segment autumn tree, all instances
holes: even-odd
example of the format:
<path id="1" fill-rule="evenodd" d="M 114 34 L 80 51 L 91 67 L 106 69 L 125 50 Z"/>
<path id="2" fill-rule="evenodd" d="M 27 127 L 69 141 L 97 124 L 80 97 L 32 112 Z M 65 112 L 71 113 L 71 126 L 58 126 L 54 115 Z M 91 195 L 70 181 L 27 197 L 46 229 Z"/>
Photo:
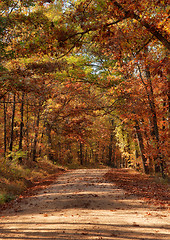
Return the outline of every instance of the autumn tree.
<path id="1" fill-rule="evenodd" d="M 64 33 L 60 41 L 63 46 L 67 46 L 66 52 L 71 50 L 74 47 L 85 47 L 92 43 L 97 49 L 101 51 L 101 56 L 106 56 L 116 63 L 117 71 L 119 70 L 121 76 L 122 82 L 115 91 L 113 89 L 113 97 L 117 96 L 120 100 L 117 106 L 119 114 L 124 118 L 128 118 L 136 130 L 137 137 L 139 141 L 139 146 L 145 172 L 148 170 L 145 167 L 147 160 L 147 149 L 149 145 L 153 147 L 152 155 L 153 161 L 155 165 L 155 169 L 159 171 L 159 167 L 164 176 L 165 156 L 163 158 L 160 148 L 161 144 L 159 135 L 162 130 L 159 125 L 163 118 L 166 126 L 166 122 L 167 110 L 164 108 L 163 116 L 157 117 L 162 104 L 159 102 L 162 94 L 162 86 L 156 84 L 156 80 L 163 81 L 164 89 L 167 89 L 167 79 L 161 70 L 150 73 L 156 64 L 166 71 L 168 65 L 166 56 L 169 49 L 168 20 L 168 5 L 166 1 L 153 3 L 153 1 L 126 1 L 126 3 L 123 1 L 81 1 L 75 3 L 64 15 L 62 22 L 63 27 L 71 21 L 75 24 L 70 23 L 62 32 Z M 122 105 L 122 109 L 129 106 L 128 115 L 120 111 Z M 143 92 L 142 96 L 135 85 L 136 83 Z M 168 105 L 168 95 L 164 101 L 164 105 Z M 142 130 L 144 124 L 149 130 L 149 136 L 146 128 Z M 115 71 L 112 70 L 111 77 L 113 78 Z M 147 112 L 147 119 L 144 114 Z M 164 130 L 168 128 L 164 126 Z"/>
<path id="2" fill-rule="evenodd" d="M 1 1 L 0 49 L 1 53 L 0 86 L 1 109 L 3 123 L 1 130 L 3 137 L 4 155 L 6 155 L 7 149 L 21 151 L 27 151 L 27 158 L 36 161 L 37 157 L 47 155 L 54 163 L 57 159 L 63 163 L 70 162 L 74 159 L 83 164 L 89 161 L 98 162 L 102 161 L 116 167 L 142 165 L 144 172 L 160 171 L 163 177 L 167 171 L 168 159 L 168 143 L 167 139 L 169 127 L 168 123 L 169 111 L 168 72 L 168 54 L 169 46 L 168 23 L 168 6 L 167 1 L 114 1 L 109 0 L 105 1 L 90 0 L 78 1 L 53 1 Z M 20 164 L 25 160 L 20 155 Z M 98 139 L 99 133 L 103 138 Z"/>

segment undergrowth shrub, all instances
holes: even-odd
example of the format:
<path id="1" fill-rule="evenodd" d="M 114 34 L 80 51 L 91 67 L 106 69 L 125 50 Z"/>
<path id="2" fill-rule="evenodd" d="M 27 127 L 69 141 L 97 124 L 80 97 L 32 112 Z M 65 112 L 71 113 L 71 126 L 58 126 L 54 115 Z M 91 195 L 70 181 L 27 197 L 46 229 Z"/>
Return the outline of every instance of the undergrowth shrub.
<path id="1" fill-rule="evenodd" d="M 16 159 L 12 161 L 8 159 L 0 158 L 0 204 L 2 204 L 5 202 L 9 201 L 22 193 L 26 188 L 31 186 L 34 182 L 42 180 L 45 177 L 49 176 L 58 172 L 61 168 L 58 166 L 53 164 L 53 163 L 46 159 L 37 159 L 37 162 L 32 163 L 31 167 L 24 163 L 24 165 L 20 165 L 18 161 Z"/>
<path id="2" fill-rule="evenodd" d="M 3 203 L 8 202 L 16 198 L 15 197 L 15 196 L 10 194 L 4 193 L 0 193 L 0 204 L 5 204 Z"/>

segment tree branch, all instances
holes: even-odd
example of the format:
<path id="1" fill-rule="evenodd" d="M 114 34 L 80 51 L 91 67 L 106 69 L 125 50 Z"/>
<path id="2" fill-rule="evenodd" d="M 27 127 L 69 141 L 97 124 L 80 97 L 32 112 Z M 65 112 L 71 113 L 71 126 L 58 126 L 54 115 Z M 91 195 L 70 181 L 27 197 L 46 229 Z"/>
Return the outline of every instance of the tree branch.
<path id="1" fill-rule="evenodd" d="M 151 25 L 146 21 L 139 16 L 135 13 L 133 12 L 135 11 L 126 11 L 118 2 L 114 0 L 113 2 L 116 7 L 124 13 L 126 18 L 131 17 L 129 18 L 135 19 L 151 33 L 153 33 L 151 34 L 157 38 L 155 39 L 158 39 L 169 51 L 170 49 L 170 42 L 159 32 L 158 28 L 154 27 L 156 26 Z"/>

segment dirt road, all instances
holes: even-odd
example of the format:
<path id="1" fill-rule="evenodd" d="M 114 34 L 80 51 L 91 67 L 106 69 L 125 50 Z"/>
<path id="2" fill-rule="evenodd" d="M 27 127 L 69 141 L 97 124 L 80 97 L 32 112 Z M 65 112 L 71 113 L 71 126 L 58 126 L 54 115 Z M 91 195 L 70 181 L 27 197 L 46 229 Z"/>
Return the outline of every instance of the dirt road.
<path id="1" fill-rule="evenodd" d="M 10 209 L 4 211 L 0 216 L 0 239 L 24 240 L 45 239 L 67 240 L 72 239 L 105 239 L 109 240 L 113 239 L 118 240 L 146 240 L 151 239 L 166 240 L 170 240 L 170 217 L 167 210 L 159 208 L 155 206 L 148 206 L 140 199 L 134 196 L 130 196 L 123 190 L 116 187 L 117 186 L 104 180 L 103 176 L 107 171 L 107 169 L 84 169 L 69 171 L 62 175 L 51 185 L 46 189 L 39 192 L 34 196 L 25 198 L 18 204 L 17 203 Z"/>

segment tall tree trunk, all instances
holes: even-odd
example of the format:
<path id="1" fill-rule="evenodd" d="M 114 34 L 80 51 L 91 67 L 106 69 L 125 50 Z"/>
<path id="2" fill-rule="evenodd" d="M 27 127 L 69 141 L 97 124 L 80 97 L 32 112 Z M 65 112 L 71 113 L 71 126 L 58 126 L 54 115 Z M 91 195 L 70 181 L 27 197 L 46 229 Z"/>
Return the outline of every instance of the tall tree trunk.
<path id="1" fill-rule="evenodd" d="M 154 164 L 152 159 L 151 156 L 148 156 L 149 164 L 149 171 L 148 169 L 149 173 L 153 173 L 154 171 Z M 146 145 L 149 150 L 149 142 L 148 138 L 149 140 L 148 134 L 146 130 L 144 130 L 144 134 L 146 142 Z M 142 118 L 141 122 L 144 123 L 144 121 Z"/>
<path id="2" fill-rule="evenodd" d="M 15 114 L 16 100 L 16 96 L 14 93 L 13 100 L 13 107 L 12 112 L 11 127 L 10 142 L 9 148 L 10 152 L 12 152 L 13 146 L 13 142 L 14 128 L 14 124 Z M 10 160 L 12 160 L 12 156 L 11 155 Z"/>
<path id="3" fill-rule="evenodd" d="M 32 160 L 36 162 L 36 156 L 37 158 L 36 153 L 37 141 L 38 137 L 38 133 L 40 118 L 40 109 L 39 109 L 37 114 L 37 118 L 35 128 L 35 133 L 33 145 L 32 156 Z"/>
<path id="4" fill-rule="evenodd" d="M 102 160 L 102 163 L 105 157 L 105 146 L 102 147 L 101 162 Z"/>
<path id="5" fill-rule="evenodd" d="M 57 146 L 57 161 L 58 159 L 59 163 L 63 163 L 60 161 L 62 160 L 61 151 L 61 143 L 62 142 L 58 141 Z"/>
<path id="6" fill-rule="evenodd" d="M 80 164 L 83 165 L 83 145 L 81 141 L 80 142 L 80 150 L 79 154 L 80 160 Z"/>
<path id="7" fill-rule="evenodd" d="M 144 172 L 147 174 L 148 172 L 148 168 L 146 164 L 147 159 L 146 159 L 144 154 L 145 152 L 144 147 L 143 138 L 141 133 L 139 124 L 137 120 L 135 120 L 135 124 L 134 129 L 135 127 L 138 142 L 141 156 L 143 165 Z"/>
<path id="8" fill-rule="evenodd" d="M 152 84 L 151 77 L 150 73 L 149 66 L 145 66 L 145 73 L 147 80 L 147 85 L 144 81 L 141 70 L 139 65 L 138 63 L 138 68 L 140 75 L 141 80 L 143 84 L 147 95 L 148 101 L 150 108 L 151 116 L 150 116 L 152 127 L 151 135 L 152 135 L 157 145 L 158 155 L 156 159 L 155 160 L 155 170 L 156 172 L 160 172 L 161 170 L 162 176 L 163 178 L 164 176 L 164 166 L 160 151 L 159 140 L 159 135 L 157 119 L 156 110 L 154 99 L 153 89 Z M 147 53 L 148 50 L 146 48 L 145 52 Z M 156 162 L 159 161 L 160 165 Z M 149 89 L 148 91 L 148 87 L 149 85 Z"/>
<path id="9" fill-rule="evenodd" d="M 150 88 L 150 103 L 149 101 L 150 107 L 152 118 L 152 122 L 153 128 L 152 135 L 153 135 L 155 139 L 157 144 L 158 154 L 156 161 L 157 161 L 158 159 L 159 163 L 158 165 L 155 161 L 155 168 L 158 169 L 159 172 L 160 170 L 163 178 L 165 177 L 164 170 L 164 164 L 160 148 L 159 135 L 158 124 L 156 112 L 156 108 L 155 106 L 153 90 L 151 78 L 149 67 L 150 66 L 146 66 L 145 70 L 146 76 L 148 83 L 148 84 Z"/>
<path id="10" fill-rule="evenodd" d="M 151 113 L 152 125 L 153 129 L 152 130 L 152 134 L 155 138 L 158 143 L 159 141 L 159 134 L 157 120 L 156 110 L 154 98 L 152 83 L 150 73 L 148 65 L 147 67 L 146 65 L 145 72 L 147 80 L 150 90 L 150 92 L 148 92 L 148 99 L 150 107 Z"/>
<path id="11" fill-rule="evenodd" d="M 170 119 L 170 89 L 168 92 L 168 121 Z M 169 122 L 169 130 L 170 128 L 170 121 L 167 122 Z M 169 82 L 169 90 L 170 88 L 170 80 Z"/>
<path id="12" fill-rule="evenodd" d="M 108 164 L 110 167 L 112 164 L 112 144 L 113 140 L 113 136 L 111 133 L 110 138 L 109 151 L 109 158 L 108 161 L 109 159 Z"/>
<path id="13" fill-rule="evenodd" d="M 26 142 L 27 156 L 27 160 L 28 160 L 30 156 L 29 145 L 29 115 L 28 100 L 28 96 L 27 98 L 26 113 Z"/>
<path id="14" fill-rule="evenodd" d="M 7 127 L 7 121 L 6 117 L 7 107 L 5 101 L 5 96 L 4 99 L 3 105 L 4 109 L 4 159 L 6 156 L 7 147 L 7 143 L 6 139 L 8 138 L 6 138 L 7 134 L 7 130 L 6 125 Z"/>
<path id="15" fill-rule="evenodd" d="M 51 131 L 51 127 L 49 123 L 47 121 L 46 123 L 46 128 L 47 142 L 47 146 L 48 144 L 47 149 L 47 153 L 49 160 L 54 161 L 53 156 L 51 151 L 52 147 Z"/>
<path id="16" fill-rule="evenodd" d="M 148 101 L 150 108 L 151 116 L 150 116 L 152 127 L 151 135 L 154 136 L 158 143 L 159 141 L 159 135 L 157 121 L 156 111 L 154 99 L 152 83 L 151 81 L 149 68 L 146 66 L 145 70 L 145 74 L 147 79 L 147 83 L 149 84 L 146 84 L 143 78 L 140 66 L 138 63 L 138 68 L 140 75 L 141 80 L 147 95 Z M 148 91 L 148 87 L 149 85 L 149 89 Z"/>
<path id="17" fill-rule="evenodd" d="M 86 166 L 88 163 L 88 149 L 86 145 L 85 155 L 84 159 Z"/>
<path id="18" fill-rule="evenodd" d="M 20 125 L 20 131 L 19 146 L 19 150 L 22 150 L 22 146 L 23 134 L 23 129 L 24 121 L 23 123 L 24 117 L 24 95 L 26 94 L 22 93 L 21 105 L 20 112 L 21 116 Z M 22 157 L 19 157 L 19 162 L 22 163 Z"/>
<path id="19" fill-rule="evenodd" d="M 89 155 L 89 159 L 92 160 L 93 160 L 93 150 L 94 149 L 90 148 Z"/>
<path id="20" fill-rule="evenodd" d="M 113 133 L 113 125 L 114 121 L 112 118 L 111 122 L 110 137 L 109 151 L 109 155 L 108 164 L 109 166 L 113 165 L 115 168 L 114 163 L 112 160 L 114 159 L 112 159 L 113 153 L 113 136 L 114 138 Z"/>

